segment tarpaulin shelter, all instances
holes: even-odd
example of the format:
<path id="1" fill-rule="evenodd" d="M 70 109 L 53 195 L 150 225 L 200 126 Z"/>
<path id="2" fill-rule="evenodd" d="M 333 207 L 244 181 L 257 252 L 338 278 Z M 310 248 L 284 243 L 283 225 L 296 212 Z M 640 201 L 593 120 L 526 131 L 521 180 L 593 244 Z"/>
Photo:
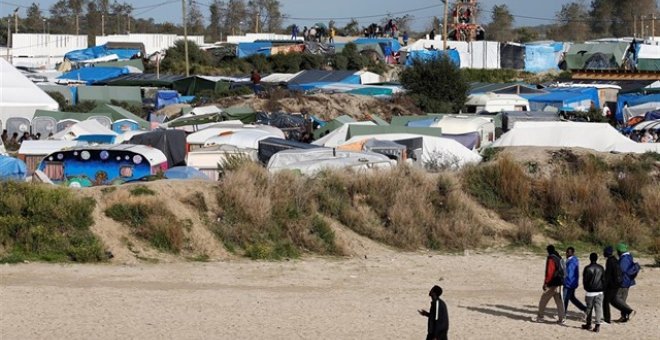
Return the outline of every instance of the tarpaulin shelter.
<path id="1" fill-rule="evenodd" d="M 25 163 L 19 159 L 7 156 L 0 155 L 0 181 L 21 181 L 25 180 L 27 172 L 27 168 Z"/>
<path id="2" fill-rule="evenodd" d="M 405 66 L 412 66 L 414 60 L 425 61 L 437 60 L 441 58 L 446 57 L 451 61 L 458 67 L 460 67 L 460 56 L 458 51 L 454 50 L 417 50 L 413 51 L 408 51 Z"/>
<path id="3" fill-rule="evenodd" d="M 174 88 L 175 82 L 185 78 L 184 76 L 176 75 L 159 75 L 148 73 L 144 73 L 142 74 L 128 74 L 100 83 L 103 84 L 117 86 L 128 86 L 151 87 L 161 87 Z"/>
<path id="4" fill-rule="evenodd" d="M 160 109 L 166 106 L 179 103 L 179 96 L 180 96 L 178 92 L 174 90 L 162 90 L 157 92 L 156 97 L 156 109 Z"/>
<path id="5" fill-rule="evenodd" d="M 501 43 L 500 50 L 500 65 L 502 69 L 515 69 L 520 70 L 525 69 L 525 46 L 520 44 L 512 43 Z"/>
<path id="6" fill-rule="evenodd" d="M 617 102 L 616 119 L 621 122 L 624 121 L 624 117 L 623 110 L 625 106 L 632 107 L 642 105 L 648 103 L 653 103 L 657 102 L 660 103 L 660 93 L 651 94 L 631 93 L 624 94 L 619 94 Z M 648 110 L 652 112 L 652 109 Z"/>
<path id="7" fill-rule="evenodd" d="M 51 110 L 57 110 L 59 107 L 58 103 L 4 59 L 0 57 L 0 127 L 5 128 L 8 118 L 15 117 L 24 118 L 28 120 L 32 119 L 36 110 L 40 109 Z"/>
<path id="8" fill-rule="evenodd" d="M 528 84 L 523 82 L 512 82 L 508 83 L 470 83 L 470 89 L 469 94 L 491 93 L 500 94 L 515 94 L 519 95 L 528 94 L 535 94 L 548 93 L 544 90 L 538 89 L 533 85 Z"/>
<path id="9" fill-rule="evenodd" d="M 58 79 L 74 80 L 84 82 L 88 84 L 94 84 L 111 79 L 116 78 L 124 74 L 128 74 L 129 72 L 126 68 L 118 67 L 85 67 L 65 73 L 58 77 Z"/>
<path id="10" fill-rule="evenodd" d="M 203 172 L 193 167 L 183 166 L 176 166 L 169 169 L 165 171 L 164 176 L 169 179 L 192 180 L 210 180 L 210 178 Z"/>
<path id="11" fill-rule="evenodd" d="M 557 112 L 537 111 L 506 111 L 502 113 L 502 128 L 503 132 L 507 132 L 513 128 L 516 122 L 525 121 L 559 121 L 561 120 Z"/>
<path id="12" fill-rule="evenodd" d="M 601 108 L 599 100 L 598 89 L 591 87 L 582 87 L 578 88 L 563 88 L 551 89 L 548 93 L 535 96 L 529 98 L 530 111 L 548 111 L 544 110 L 549 106 L 553 107 L 558 110 L 565 108 L 570 108 L 579 111 L 588 111 L 591 107 L 592 103 L 596 109 Z"/>
<path id="13" fill-rule="evenodd" d="M 89 142 L 103 142 L 109 144 L 113 144 L 116 137 L 117 137 L 117 133 L 104 126 L 97 121 L 92 119 L 88 119 L 72 125 L 65 129 L 56 133 L 50 138 L 56 140 L 69 140 L 67 141 L 77 140 Z"/>
<path id="14" fill-rule="evenodd" d="M 46 110 L 37 110 L 34 114 L 34 118 L 39 117 L 51 117 L 57 121 L 70 120 L 83 121 L 91 118 L 95 116 L 105 116 L 114 121 L 112 114 L 108 112 L 95 112 L 91 113 L 71 112 L 54 111 Z"/>
<path id="15" fill-rule="evenodd" d="M 119 68 L 130 67 L 136 69 L 140 71 L 144 71 L 144 64 L 141 59 L 133 59 L 129 60 L 124 60 L 116 61 L 102 62 L 94 63 L 95 67 L 121 67 Z M 139 74 L 142 72 L 136 72 Z"/>
<path id="16" fill-rule="evenodd" d="M 397 52 L 402 48 L 398 40 L 399 39 L 387 38 L 360 38 L 353 41 L 353 43 L 359 46 L 362 45 L 372 45 L 376 44 L 380 47 L 383 54 L 387 56 Z"/>
<path id="17" fill-rule="evenodd" d="M 197 76 L 193 76 L 184 78 L 174 81 L 174 87 L 177 91 L 183 95 L 198 95 L 200 92 L 204 91 L 219 92 L 217 91 L 228 90 L 230 87 L 230 83 L 224 80 L 214 79 L 213 77 Z"/>
<path id="18" fill-rule="evenodd" d="M 258 151 L 257 155 L 260 162 L 267 164 L 272 156 L 278 152 L 285 150 L 296 149 L 306 149 L 321 148 L 321 146 L 289 140 L 278 138 L 269 137 L 261 140 L 258 143 Z"/>
<path id="19" fill-rule="evenodd" d="M 141 88 L 128 86 L 79 86 L 77 93 L 79 102 L 87 101 L 91 101 L 98 104 L 108 104 L 113 101 L 126 102 L 135 105 L 142 105 L 142 97 L 140 89 Z"/>
<path id="20" fill-rule="evenodd" d="M 133 136 L 130 140 L 129 144 L 150 146 L 161 151 L 167 159 L 168 168 L 176 166 L 185 165 L 185 156 L 187 151 L 186 144 L 186 135 L 185 131 L 179 130 L 173 130 L 158 130 Z"/>
<path id="21" fill-rule="evenodd" d="M 273 45 L 271 42 L 252 42 L 250 43 L 239 43 L 237 49 L 237 54 L 238 58 L 246 58 L 258 54 L 266 56 L 271 56 L 271 49 Z"/>
<path id="22" fill-rule="evenodd" d="M 331 132 L 341 127 L 345 124 L 357 122 L 353 118 L 347 115 L 343 115 L 335 118 L 327 122 L 322 126 L 314 131 L 313 134 L 314 139 L 316 140 L 327 135 Z"/>
<path id="23" fill-rule="evenodd" d="M 623 64 L 624 58 L 629 46 L 627 42 L 614 42 L 610 43 L 586 44 L 573 44 L 566 54 L 565 61 L 569 70 L 598 69 L 619 69 Z"/>
<path id="24" fill-rule="evenodd" d="M 316 149 L 296 149 L 286 150 L 276 153 L 270 160 L 267 166 L 268 172 L 277 172 L 285 170 L 297 171 L 304 175 L 313 176 L 324 170 L 349 168 L 357 172 L 380 168 L 392 168 L 397 163 L 383 155 L 375 153 L 344 151 L 333 149 L 320 148 Z"/>
<path id="25" fill-rule="evenodd" d="M 525 45 L 525 61 L 524 70 L 528 72 L 536 73 L 559 69 L 558 65 L 557 54 L 563 50 L 563 43 L 553 43 L 549 44 L 529 44 Z"/>
<path id="26" fill-rule="evenodd" d="M 131 59 L 137 55 L 141 54 L 141 50 L 139 49 L 114 48 L 110 48 L 106 45 L 101 45 L 79 50 L 76 50 L 66 53 L 64 57 L 68 60 L 74 62 L 78 62 L 105 57 L 113 55 L 117 56 L 119 60 L 124 60 Z"/>
<path id="27" fill-rule="evenodd" d="M 640 44 L 638 53 L 637 58 L 637 69 L 640 71 L 653 71 L 657 72 L 660 71 L 660 46 L 643 44 Z"/>

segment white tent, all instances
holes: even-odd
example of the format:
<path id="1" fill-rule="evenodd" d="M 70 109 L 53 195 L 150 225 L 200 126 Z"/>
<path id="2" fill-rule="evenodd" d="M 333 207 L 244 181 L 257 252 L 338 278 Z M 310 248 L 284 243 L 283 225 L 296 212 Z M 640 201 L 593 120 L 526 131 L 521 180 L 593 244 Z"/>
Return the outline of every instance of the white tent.
<path id="1" fill-rule="evenodd" d="M 190 134 L 187 136 L 186 140 L 189 145 L 197 145 L 202 146 L 209 139 L 223 135 L 229 132 L 232 132 L 248 130 L 255 130 L 264 131 L 274 135 L 279 138 L 285 139 L 284 133 L 279 129 L 275 127 L 262 125 L 245 125 L 239 122 L 239 124 L 215 124 L 212 126 Z"/>
<path id="2" fill-rule="evenodd" d="M 376 124 L 374 122 L 367 121 L 363 122 L 352 122 L 344 124 L 340 127 L 321 138 L 313 142 L 312 144 L 321 146 L 330 147 L 336 147 L 342 144 L 347 140 L 348 130 L 351 125 L 370 125 L 375 126 Z"/>
<path id="3" fill-rule="evenodd" d="M 602 152 L 643 153 L 649 151 L 660 152 L 660 143 L 638 143 L 631 140 L 622 135 L 615 129 L 606 123 L 557 122 L 516 122 L 513 129 L 505 134 L 491 146 L 496 147 L 521 146 L 558 147 L 577 147 L 591 149 Z"/>
<path id="4" fill-rule="evenodd" d="M 281 138 L 280 136 L 266 131 L 254 129 L 248 130 L 245 129 L 241 130 L 235 131 L 208 139 L 204 144 L 204 146 L 223 145 L 228 145 L 243 149 L 258 149 L 258 141 L 268 138 Z"/>
<path id="5" fill-rule="evenodd" d="M 50 110 L 59 110 L 58 103 L 26 77 L 12 65 L 2 58 L 0 58 L 0 125 L 5 126 L 8 118 L 15 117 L 22 117 L 32 121 L 34 114 L 37 109 Z"/>
<path id="6" fill-rule="evenodd" d="M 96 120 L 86 120 L 75 124 L 53 135 L 50 139 L 59 140 L 74 140 L 81 136 L 92 135 L 109 135 L 118 136 L 118 134 L 104 126 Z"/>
<path id="7" fill-rule="evenodd" d="M 323 148 L 317 149 L 307 149 L 287 150 L 281 151 L 273 155 L 270 160 L 267 167 L 270 172 L 276 172 L 284 170 L 296 170 L 305 175 L 313 176 L 319 172 L 328 169 L 342 169 L 349 168 L 358 171 L 367 171 L 371 169 L 387 168 L 391 168 L 396 165 L 396 161 L 390 160 L 387 156 L 375 153 L 345 151 Z"/>
<path id="8" fill-rule="evenodd" d="M 346 141 L 344 145 L 355 143 L 362 140 L 369 139 L 393 141 L 420 138 L 423 140 L 422 145 L 421 162 L 424 167 L 433 167 L 435 166 L 444 168 L 457 169 L 469 164 L 475 164 L 481 162 L 481 156 L 453 139 L 419 135 L 407 133 L 393 133 L 389 134 L 368 135 L 356 136 Z"/>

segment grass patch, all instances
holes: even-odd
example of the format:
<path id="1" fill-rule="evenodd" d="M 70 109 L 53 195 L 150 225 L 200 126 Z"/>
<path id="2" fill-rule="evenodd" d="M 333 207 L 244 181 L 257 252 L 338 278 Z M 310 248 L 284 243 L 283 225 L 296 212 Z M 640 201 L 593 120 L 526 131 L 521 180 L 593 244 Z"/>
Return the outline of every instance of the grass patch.
<path id="1" fill-rule="evenodd" d="M 129 192 L 130 192 L 131 196 L 152 196 L 157 195 L 155 191 L 145 186 L 141 185 L 137 185 L 137 186 L 132 187 Z"/>
<path id="2" fill-rule="evenodd" d="M 203 193 L 199 192 L 196 192 L 181 199 L 181 202 L 190 206 L 194 208 L 202 215 L 206 214 L 209 210 L 206 200 Z"/>
<path id="3" fill-rule="evenodd" d="M 162 251 L 173 253 L 179 253 L 182 249 L 186 240 L 184 233 L 187 224 L 178 220 L 174 214 L 165 208 L 163 203 L 154 199 L 134 199 L 124 202 L 120 202 L 112 204 L 105 210 L 105 215 L 129 227 L 132 233 L 136 236 L 147 241 L 154 247 Z"/>
<path id="4" fill-rule="evenodd" d="M 0 258 L 0 262 L 16 263 L 28 260 L 60 262 L 72 261 L 81 262 L 97 262 L 107 260 L 102 244 L 89 229 L 93 222 L 92 215 L 95 205 L 94 199 L 76 197 L 72 192 L 63 188 L 56 188 L 28 183 L 0 182 Z"/>

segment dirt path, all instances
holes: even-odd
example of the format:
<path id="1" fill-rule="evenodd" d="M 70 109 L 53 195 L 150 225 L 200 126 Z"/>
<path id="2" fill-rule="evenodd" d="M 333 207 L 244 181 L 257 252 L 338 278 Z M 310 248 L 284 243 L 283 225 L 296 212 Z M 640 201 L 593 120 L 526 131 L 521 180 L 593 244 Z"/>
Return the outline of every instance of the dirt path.
<path id="1" fill-rule="evenodd" d="M 0 332 L 2 339 L 158 339 L 162 338 L 201 339 L 417 339 L 425 337 L 425 319 L 415 313 L 416 309 L 428 307 L 427 291 L 434 283 L 443 286 L 450 315 L 450 339 L 660 339 L 660 269 L 645 267 L 630 295 L 629 302 L 639 313 L 630 324 L 606 326 L 598 336 L 578 329 L 580 323 L 574 307 L 568 307 L 571 317 L 565 327 L 554 324 L 536 324 L 529 321 L 534 314 L 540 293 L 543 258 L 532 255 L 509 255 L 480 254 L 468 256 L 437 255 L 430 253 L 395 253 L 379 249 L 367 257 L 357 256 L 350 259 L 313 258 L 297 261 L 271 263 L 242 260 L 208 263 L 139 264 L 132 266 L 110 265 L 68 265 L 36 264 L 0 266 Z"/>

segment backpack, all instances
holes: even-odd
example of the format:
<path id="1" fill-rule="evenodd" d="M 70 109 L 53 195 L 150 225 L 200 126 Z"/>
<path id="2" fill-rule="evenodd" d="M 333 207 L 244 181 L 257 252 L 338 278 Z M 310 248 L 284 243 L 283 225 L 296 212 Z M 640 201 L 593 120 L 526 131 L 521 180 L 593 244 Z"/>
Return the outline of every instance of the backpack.
<path id="1" fill-rule="evenodd" d="M 564 280 L 565 276 L 565 261 L 559 257 L 555 255 L 550 256 L 555 263 L 555 268 L 556 268 L 554 273 L 553 280 L 552 281 L 560 283 L 560 285 L 563 285 Z"/>

